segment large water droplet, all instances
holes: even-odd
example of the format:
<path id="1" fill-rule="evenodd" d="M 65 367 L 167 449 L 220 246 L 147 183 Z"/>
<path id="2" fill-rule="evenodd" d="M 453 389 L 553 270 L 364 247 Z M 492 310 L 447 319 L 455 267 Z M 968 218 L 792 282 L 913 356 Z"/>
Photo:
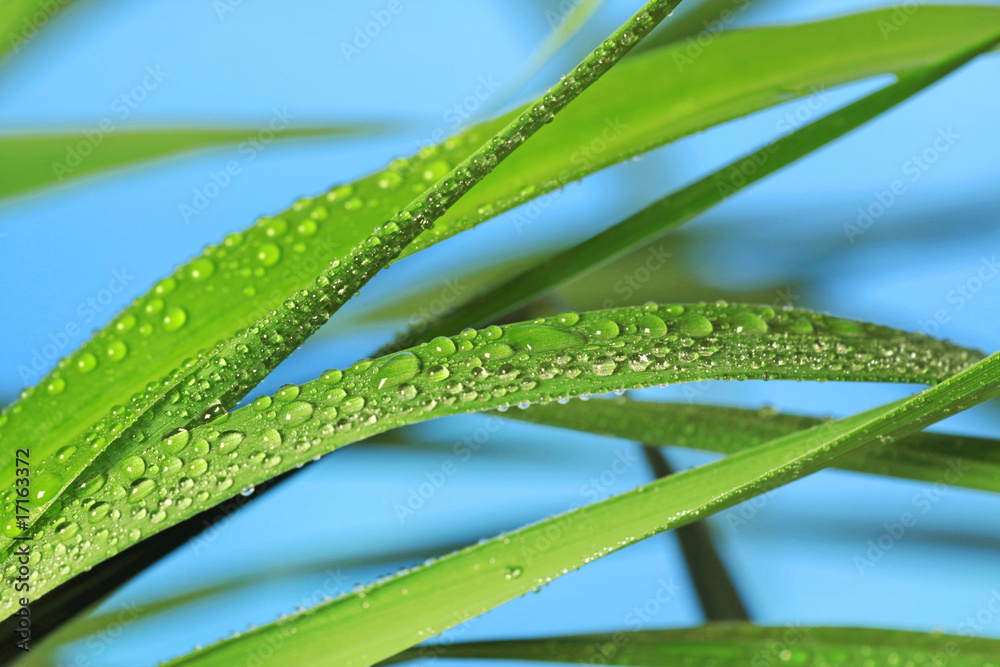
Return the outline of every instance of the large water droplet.
<path id="1" fill-rule="evenodd" d="M 507 331 L 506 340 L 516 348 L 535 352 L 567 348 L 584 344 L 586 340 L 583 336 L 574 332 L 551 326 L 530 324 L 512 327 Z"/>
<path id="2" fill-rule="evenodd" d="M 411 352 L 402 352 L 392 356 L 380 366 L 375 377 L 376 388 L 381 389 L 395 387 L 415 377 L 420 370 L 421 366 L 419 358 Z"/>

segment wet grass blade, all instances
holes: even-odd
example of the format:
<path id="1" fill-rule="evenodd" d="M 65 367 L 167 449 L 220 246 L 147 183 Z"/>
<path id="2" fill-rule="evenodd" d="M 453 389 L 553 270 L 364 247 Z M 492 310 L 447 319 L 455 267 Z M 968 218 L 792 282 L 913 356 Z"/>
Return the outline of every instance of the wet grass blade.
<path id="1" fill-rule="evenodd" d="M 429 323 L 423 322 L 404 333 L 392 344 L 380 350 L 382 354 L 414 345 L 445 333 L 483 324 L 563 284 L 623 255 L 641 244 L 685 223 L 735 194 L 863 125 L 945 77 L 973 58 L 991 49 L 1000 36 L 998 32 L 987 41 L 970 49 L 961 47 L 954 56 L 935 66 L 905 73 L 894 83 L 736 160 L 706 177 L 657 201 L 619 223 L 581 243 L 544 260 L 509 279 L 481 292 L 456 308 Z"/>
<path id="2" fill-rule="evenodd" d="M 663 446 L 676 446 L 732 454 L 820 424 L 823 420 L 810 417 L 778 413 L 772 409 L 752 410 L 704 405 L 647 402 L 619 398 L 611 400 L 593 400 L 586 404 L 548 405 L 533 406 L 524 411 L 508 412 L 505 416 L 534 423 L 645 442 Z M 919 433 L 888 445 L 875 446 L 852 458 L 836 463 L 837 468 L 995 492 L 1000 492 L 1000 440 L 933 433 Z"/>
<path id="3" fill-rule="evenodd" d="M 130 546 L 266 480 L 332 450 L 385 431 L 432 418 L 658 385 L 707 379 L 796 379 L 898 382 L 940 382 L 982 357 L 978 353 L 919 335 L 799 310 L 775 311 L 769 307 L 693 304 L 642 307 L 575 313 L 439 338 L 418 348 L 376 360 L 361 360 L 345 371 L 332 370 L 302 387 L 291 385 L 231 413 L 223 413 L 205 424 L 171 432 L 165 440 L 148 438 L 132 451 L 107 451 L 88 468 L 76 491 L 36 521 L 33 552 L 40 556 L 32 571 L 33 589 L 38 596 Z M 3 609 L 9 614 L 12 602 L 5 599 Z"/>
<path id="4" fill-rule="evenodd" d="M 302 289 L 287 294 L 247 321 L 246 326 L 168 371 L 159 381 L 150 381 L 157 370 L 154 360 L 142 354 L 131 380 L 144 379 L 147 384 L 124 405 L 107 406 L 110 395 L 91 394 L 85 397 L 87 409 L 77 403 L 73 418 L 55 423 L 59 415 L 37 415 L 45 404 L 44 393 L 26 395 L 0 417 L 0 445 L 32 444 L 32 517 L 48 508 L 90 463 L 110 447 L 119 461 L 177 428 L 206 422 L 233 407 L 246 393 L 302 343 L 378 272 L 392 262 L 421 232 L 429 229 L 469 190 L 617 62 L 681 1 L 677 0 L 651 0 L 555 86 L 455 166 L 448 165 L 432 173 L 412 201 L 332 261 Z M 131 355 L 128 341 L 152 340 L 150 323 L 139 324 L 135 313 L 127 312 L 111 325 L 115 333 L 102 332 L 85 347 L 98 345 L 103 362 L 113 367 Z M 164 303 L 178 287 L 178 280 L 169 278 L 157 285 L 143 309 L 171 333 L 184 330 L 189 338 L 197 326 L 186 327 L 192 314 L 181 306 Z M 0 547 L 8 548 L 33 519 L 15 519 L 14 459 L 9 458 L 0 472 L 0 479 L 11 478 L 0 509 Z M 195 283 L 210 279 L 220 261 L 243 286 L 243 294 L 253 283 L 223 249 L 217 249 L 212 260 L 203 257 L 188 267 L 188 277 Z M 93 372 L 98 362 L 94 353 L 86 350 L 63 362 L 63 366 L 79 372 L 85 382 L 108 383 L 109 374 Z M 259 246 L 256 264 L 275 265 L 283 254 L 278 245 L 269 241 Z M 274 219 L 263 226 L 264 238 L 281 237 L 288 229 L 288 220 Z M 68 382 L 57 370 L 58 380 L 50 380 L 43 391 L 53 396 L 65 393 Z M 298 232 L 307 236 L 316 230 L 317 211 L 328 211 L 323 205 L 309 207 L 310 226 L 299 225 Z M 60 448 L 60 439 L 44 437 L 45 426 L 61 429 L 71 444 Z M 54 403 L 67 411 L 75 407 L 65 394 Z M 217 311 L 197 324 L 203 327 L 220 318 Z M 229 247 L 242 245 L 243 236 L 230 236 Z M 208 293 L 211 283 L 195 287 L 196 293 Z M 101 420 L 80 433 L 90 418 Z M 297 242 L 295 246 L 305 251 L 305 242 Z M 296 264 L 295 271 L 311 273 Z"/>
<path id="5" fill-rule="evenodd" d="M 583 507 L 454 553 L 437 561 L 339 599 L 170 662 L 169 666 L 220 667 L 279 642 L 282 660 L 299 665 L 336 664 L 351 667 L 371 665 L 547 583 L 594 560 L 666 530 L 677 528 L 817 471 L 866 446 L 908 435 L 951 415 L 1000 394 L 1000 354 L 996 354 L 940 384 L 908 398 L 779 439 L 594 504 Z"/>
<path id="6" fill-rule="evenodd" d="M 820 627 L 765 627 L 742 624 L 719 624 L 686 629 L 625 632 L 610 634 L 425 646 L 409 650 L 381 664 L 398 664 L 418 659 L 453 658 L 518 660 L 561 663 L 661 667 L 685 664 L 710 664 L 714 667 L 738 667 L 786 664 L 803 665 L 836 665 L 840 667 L 866 667 L 897 664 L 924 667 L 947 664 L 951 667 L 980 667 L 1000 663 L 1000 640 L 975 637 L 864 628 Z"/>
<path id="7" fill-rule="evenodd" d="M 601 79 L 601 89 L 586 92 L 528 145 L 503 162 L 408 247 L 405 241 L 426 219 L 407 221 L 404 235 L 384 223 L 471 154 L 484 138 L 501 130 L 516 114 L 488 123 L 356 183 L 339 185 L 320 197 L 303 199 L 278 216 L 265 218 L 243 233 L 233 234 L 156 285 L 0 415 L 0 447 L 31 447 L 37 510 L 46 507 L 113 439 L 160 436 L 141 432 L 175 427 L 229 407 L 359 287 L 371 272 L 398 252 L 411 253 L 594 171 L 681 136 L 809 92 L 811 86 L 828 86 L 888 71 L 898 71 L 937 61 L 958 43 L 989 35 L 1000 23 L 1000 9 L 923 7 L 891 41 L 882 40 L 877 30 L 878 12 L 807 25 L 748 31 L 720 38 L 684 76 L 663 76 L 671 54 L 656 51 Z M 135 425 L 139 415 L 170 396 L 169 385 L 191 380 L 196 367 L 212 389 L 192 391 L 192 403 L 150 426 Z M 621 133 L 609 149 L 580 161 L 580 136 L 600 136 L 609 118 L 621 120 Z M 14 468 L 10 458 L 0 468 L 3 510 L 11 508 Z M 458 194 L 449 178 L 429 195 L 453 203 Z M 0 522 L 0 546 L 20 531 L 7 513 Z M 551 104 L 543 102 L 532 123 L 550 120 Z M 208 371 L 202 365 L 209 355 L 228 366 Z M 860 45 L 856 53 L 844 51 L 845 36 Z M 488 172 L 488 168 L 480 152 L 475 160 Z M 440 211 L 446 207 L 438 201 L 428 208 Z M 325 301 L 315 313 L 311 301 Z M 733 62 L 746 70 L 733 73 Z M 790 64 L 788 52 L 800 54 Z M 331 259 L 339 263 L 324 273 Z M 565 82 L 552 90 L 565 91 Z"/>

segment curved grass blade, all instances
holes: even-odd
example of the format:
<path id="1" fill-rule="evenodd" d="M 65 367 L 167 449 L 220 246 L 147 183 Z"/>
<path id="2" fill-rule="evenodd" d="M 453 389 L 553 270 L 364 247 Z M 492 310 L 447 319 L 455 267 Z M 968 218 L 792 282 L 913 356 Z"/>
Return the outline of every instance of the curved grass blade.
<path id="1" fill-rule="evenodd" d="M 897 664 L 924 667 L 946 664 L 950 667 L 979 667 L 1000 663 L 1000 640 L 978 637 L 864 628 L 825 627 L 767 627 L 744 624 L 718 624 L 686 629 L 625 632 L 610 634 L 421 646 L 379 664 L 397 664 L 417 659 L 455 658 L 519 660 L 562 663 L 664 667 L 682 664 L 710 664 L 714 667 L 740 667 L 784 664 L 801 665 L 835 665 L 839 667 L 866 667 Z"/>
<path id="2" fill-rule="evenodd" d="M 595 400 L 583 405 L 578 404 L 533 406 L 524 411 L 508 412 L 505 416 L 534 423 L 645 442 L 663 446 L 676 446 L 732 454 L 820 424 L 823 420 L 810 417 L 778 413 L 772 409 L 754 410 L 712 406 L 637 401 L 620 398 L 611 400 Z M 844 459 L 835 465 L 842 469 L 950 485 L 1000 493 L 1000 440 L 933 433 L 918 433 L 894 443 L 869 448 L 855 458 Z"/>
<path id="3" fill-rule="evenodd" d="M 351 667 L 373 664 L 545 584 L 594 560 L 666 530 L 677 528 L 817 471 L 872 443 L 898 438 L 1000 394 L 1000 352 L 933 387 L 911 397 L 746 450 L 707 465 L 662 479 L 605 501 L 583 507 L 454 553 L 427 565 L 342 598 L 169 662 L 169 666 L 204 667 L 227 665 L 247 654 L 280 641 L 282 661 L 300 665 L 336 664 Z"/>
<path id="4" fill-rule="evenodd" d="M 142 441 L 140 447 L 127 451 L 106 450 L 88 469 L 81 485 L 35 523 L 33 551 L 40 559 L 32 568 L 32 587 L 37 596 L 130 546 L 233 496 L 240 491 L 337 448 L 398 427 L 437 417 L 657 385 L 706 379 L 796 379 L 934 383 L 946 379 L 981 357 L 978 353 L 919 335 L 799 310 L 775 311 L 769 307 L 694 304 L 629 308 L 559 316 L 458 334 L 380 360 L 361 360 L 346 371 L 332 370 L 302 387 L 290 385 L 243 408 L 216 417 L 210 423 Z M 5 574 L 15 571 L 17 559 L 7 558 Z M 2 609 L 10 614 L 12 601 L 5 598 Z"/>
<path id="5" fill-rule="evenodd" d="M 102 136 L 99 144 L 95 145 L 83 132 L 11 133 L 0 134 L 0 198 L 21 194 L 81 178 L 201 149 L 231 144 L 253 150 L 262 130 L 274 131 L 266 125 L 261 126 L 205 128 L 196 127 L 152 128 L 115 131 Z M 274 139 L 313 138 L 329 135 L 347 135 L 363 133 L 372 129 L 364 126 L 333 125 L 313 127 L 292 127 L 274 132 Z M 86 157 L 80 157 L 80 143 L 86 147 Z"/>
<path id="6" fill-rule="evenodd" d="M 160 380 L 151 382 L 125 406 L 116 406 L 85 434 L 74 437 L 69 445 L 52 452 L 58 442 L 40 438 L 39 425 L 28 422 L 32 410 L 25 411 L 23 400 L 0 416 L 0 445 L 19 444 L 17 426 L 26 429 L 43 454 L 32 458 L 31 512 L 43 512 L 82 470 L 114 442 L 120 442 L 115 455 L 124 456 L 132 449 L 141 449 L 145 440 L 157 441 L 174 428 L 203 423 L 233 407 L 258 382 L 310 336 L 423 231 L 429 229 L 462 196 L 609 69 L 672 10 L 681 0 L 651 0 L 548 92 L 457 165 L 431 174 L 433 186 L 423 190 L 405 207 L 337 258 L 303 289 L 282 296 L 283 300 L 250 320 L 249 325 L 168 371 Z M 178 305 L 165 306 L 164 299 L 178 287 L 175 278 L 161 282 L 143 308 L 171 332 L 184 328 L 191 314 Z M 0 475 L 11 478 L 0 512 L 0 547 L 9 547 L 32 519 L 16 519 L 14 475 L 15 461 L 9 458 Z M 113 364 L 129 356 L 129 346 L 115 336 L 104 339 L 105 362 Z M 70 429 L 90 416 L 98 419 L 108 397 L 90 396 L 92 415 L 76 415 L 58 425 Z M 68 360 L 89 378 L 108 377 L 93 373 L 97 362 L 93 353 L 86 352 Z M 261 244 L 258 259 L 266 265 L 276 264 L 283 251 L 273 243 Z M 210 277 L 216 266 L 203 257 L 192 264 L 191 279 Z M 289 225 L 285 219 L 269 220 L 263 233 L 282 237 Z M 135 314 L 127 312 L 112 325 L 130 331 L 138 322 Z M 68 383 L 61 377 L 45 386 L 50 393 L 63 394 Z M 219 248 L 213 255 L 234 270 L 238 264 L 226 259 L 228 253 Z M 155 368 L 136 368 L 136 377 L 148 379 Z M 152 327 L 147 323 L 137 328 L 140 339 L 152 333 Z M 55 403 L 65 408 L 72 407 L 64 397 Z M 30 409 L 37 409 L 43 402 L 26 402 Z M 241 244 L 231 236 L 229 246 Z M 311 220 L 315 214 L 322 206 L 310 210 Z M 217 318 L 205 317 L 202 326 Z M 101 340 L 103 331 L 88 346 Z"/>
<path id="7" fill-rule="evenodd" d="M 353 256 L 372 254 L 362 243 L 373 243 L 391 257 L 399 240 L 380 243 L 369 234 L 457 163 L 467 158 L 483 136 L 499 131 L 513 115 L 483 125 L 354 184 L 340 185 L 321 197 L 299 200 L 292 208 L 214 246 L 156 285 L 0 416 L 0 448 L 31 447 L 37 506 L 43 507 L 119 433 L 114 431 L 152 400 L 142 394 L 153 377 L 163 378 L 221 340 L 238 349 L 249 344 L 232 337 L 287 301 L 302 315 L 307 300 L 333 293 L 327 311 L 350 296 L 357 282 L 320 277 L 335 287 L 313 285 L 331 259 L 340 258 L 339 275 L 355 270 Z M 403 253 L 413 252 L 593 171 L 689 133 L 807 93 L 812 86 L 826 86 L 935 62 L 961 42 L 990 34 L 1000 22 L 1000 9 L 923 7 L 892 40 L 883 40 L 875 28 L 879 12 L 808 25 L 750 31 L 718 38 L 715 47 L 682 77 L 662 76 L 671 54 L 658 51 L 628 64 L 628 69 L 603 78 L 601 91 L 592 92 L 546 127 L 508 169 L 509 158 L 444 215 L 429 235 L 425 230 Z M 267 354 L 254 353 L 251 371 L 242 371 L 240 383 L 251 386 L 302 337 L 280 334 L 282 343 L 269 333 Z M 6 519 L 0 522 L 0 547 L 20 530 L 10 519 L 14 473 L 14 459 L 0 461 L 0 499 Z M 621 135 L 593 160 L 580 160 L 580 136 L 600 136 L 609 118 L 622 120 Z M 214 409 L 225 409 L 244 389 L 220 397 Z M 846 35 L 859 48 L 858 54 L 844 51 Z M 233 362 L 247 354 L 216 355 Z M 733 62 L 747 70 L 734 79 Z M 212 408 L 212 400 L 203 394 L 202 407 Z M 200 410 L 181 419 L 199 419 Z M 790 64 L 787 53 L 798 53 Z"/>
<path id="8" fill-rule="evenodd" d="M 445 333 L 483 324 L 572 279 L 588 272 L 623 255 L 641 244 L 685 223 L 736 193 L 861 126 L 940 80 L 976 56 L 990 50 L 1000 36 L 998 32 L 989 40 L 971 49 L 960 48 L 955 55 L 932 67 L 906 72 L 898 81 L 736 160 L 706 177 L 653 203 L 637 213 L 583 242 L 544 260 L 503 282 L 483 291 L 430 323 L 423 322 L 400 335 L 394 343 L 381 350 L 380 354 L 414 345 Z"/>

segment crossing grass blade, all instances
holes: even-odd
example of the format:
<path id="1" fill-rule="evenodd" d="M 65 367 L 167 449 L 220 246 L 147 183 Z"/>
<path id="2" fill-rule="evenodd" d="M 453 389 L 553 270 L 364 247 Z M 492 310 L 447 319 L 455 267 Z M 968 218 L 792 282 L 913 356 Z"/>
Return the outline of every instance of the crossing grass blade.
<path id="1" fill-rule="evenodd" d="M 296 291 L 262 293 L 265 302 L 253 301 L 250 306 L 261 309 L 242 322 L 235 312 L 230 313 L 243 327 L 219 339 L 205 337 L 227 307 L 195 314 L 175 300 L 179 281 L 172 277 L 158 283 L 151 296 L 134 305 L 58 368 L 38 392 L 28 392 L 0 417 L 0 446 L 29 444 L 32 449 L 32 518 L 45 511 L 99 455 L 110 448 L 119 459 L 176 428 L 205 422 L 235 406 L 246 393 L 321 326 L 379 271 L 392 262 L 422 232 L 430 228 L 468 191 L 616 63 L 676 6 L 680 0 L 651 0 L 555 86 L 455 165 L 444 163 L 438 170 L 428 168 L 414 198 L 412 186 L 403 209 L 395 209 L 374 229 L 355 228 L 360 234 L 352 240 L 348 229 L 336 228 L 340 241 L 351 240 L 345 252 L 325 254 L 329 264 L 316 275 L 303 255 L 285 263 L 305 285 Z M 227 275 L 245 297 L 260 288 L 252 278 L 280 262 L 284 252 L 305 252 L 306 242 L 301 240 L 284 249 L 273 241 L 289 232 L 289 221 L 281 217 L 262 224 L 254 257 L 243 257 L 256 271 L 230 256 L 229 249 L 243 246 L 243 235 L 231 235 L 225 244 L 183 268 L 190 291 L 204 308 L 209 302 L 201 296 L 220 292 L 222 275 Z M 7 458 L 0 473 L 9 483 L 0 507 L 0 548 L 9 548 L 15 538 L 30 527 L 31 518 L 16 520 L 15 459 Z M 328 214 L 327 206 L 310 202 L 295 229 L 299 236 L 311 237 Z M 135 381 L 145 385 L 120 405 L 108 405 Z M 122 376 L 102 371 L 119 366 L 130 358 L 132 375 Z M 232 292 L 224 295 L 224 304 L 245 301 Z M 170 356 L 187 349 L 193 355 L 180 362 Z M 158 340 L 164 358 L 152 354 L 151 340 Z M 397 164 L 396 180 L 382 176 L 398 187 L 404 179 Z M 168 333 L 155 336 L 149 317 Z M 56 405 L 64 412 L 44 412 Z M 351 196 L 335 188 L 330 194 Z M 100 354 L 102 372 L 95 372 Z"/>
<path id="2" fill-rule="evenodd" d="M 504 413 L 508 417 L 533 423 L 639 441 L 661 446 L 676 446 L 728 454 L 732 454 L 781 437 L 813 427 L 825 421 L 811 417 L 779 413 L 772 409 L 752 410 L 716 406 L 638 401 L 622 398 L 607 400 L 594 400 L 586 404 L 548 405 L 532 406 L 526 410 Z M 836 468 L 994 492 L 1000 492 L 1000 440 L 926 432 L 914 434 L 891 444 L 873 446 L 855 457 L 838 462 Z"/>
<path id="3" fill-rule="evenodd" d="M 152 378 L 163 378 L 220 341 L 228 340 L 312 284 L 331 260 L 352 258 L 372 232 L 504 126 L 513 115 L 484 124 L 369 177 L 296 202 L 289 210 L 270 217 L 210 248 L 159 283 L 45 377 L 0 416 L 0 446 L 11 448 L 29 444 L 42 508 L 117 435 L 108 432 L 134 409 Z M 891 40 L 883 40 L 876 26 L 889 15 L 889 9 L 805 25 L 743 31 L 719 37 L 691 67 L 675 75 L 670 49 L 653 51 L 615 69 L 540 132 L 528 145 L 507 159 L 401 253 L 409 254 L 602 168 L 701 129 L 810 93 L 816 87 L 829 87 L 886 72 L 899 72 L 936 63 L 960 44 L 973 43 L 995 33 L 1000 23 L 1000 9 L 954 7 L 922 7 Z M 607 128 L 608 119 L 616 120 L 621 133 L 598 154 L 587 146 Z M 253 363 L 245 381 L 252 386 L 285 352 L 278 350 L 265 366 Z M 6 460 L 0 468 L 0 487 L 12 489 L 15 468 Z M 4 544 L 17 530 L 7 518 L 1 524 Z M 230 404 L 244 389 L 218 399 Z M 215 403 L 206 396 L 202 407 L 209 410 Z M 346 284 L 338 301 L 353 293 Z"/>
<path id="4" fill-rule="evenodd" d="M 566 573 L 648 537 L 687 524 L 833 464 L 840 459 L 875 443 L 892 441 L 1000 394 L 1000 354 L 995 354 L 942 383 L 906 399 L 766 443 L 696 469 L 677 474 L 598 503 L 592 504 L 476 545 L 347 596 L 172 661 L 169 666 L 215 667 L 267 650 L 292 663 L 302 665 L 336 664 L 351 667 L 374 664 L 501 604 L 547 584 Z"/>
<path id="5" fill-rule="evenodd" d="M 576 313 L 462 333 L 376 360 L 361 360 L 345 371 L 332 370 L 304 386 L 289 385 L 234 412 L 217 415 L 207 423 L 167 432 L 165 438 L 149 438 L 128 451 L 108 450 L 89 467 L 72 493 L 35 522 L 33 588 L 37 596 L 130 546 L 266 480 L 335 449 L 389 430 L 442 416 L 506 408 L 663 384 L 711 379 L 779 379 L 934 383 L 947 379 L 982 357 L 976 352 L 920 335 L 799 310 L 775 311 L 768 307 L 710 304 L 650 306 Z M 2 609 L 9 614 L 16 605 L 5 599 Z M 7 571 L 17 567 L 14 557 L 6 559 Z"/>

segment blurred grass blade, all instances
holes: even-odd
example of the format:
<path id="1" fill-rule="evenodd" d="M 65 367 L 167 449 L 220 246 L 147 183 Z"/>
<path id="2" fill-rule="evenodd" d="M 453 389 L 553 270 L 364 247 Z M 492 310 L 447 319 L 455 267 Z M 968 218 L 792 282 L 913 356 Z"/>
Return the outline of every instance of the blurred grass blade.
<path id="1" fill-rule="evenodd" d="M 717 551 L 707 523 L 702 520 L 676 528 L 675 533 L 689 574 L 695 589 L 706 622 L 729 621 L 748 621 L 750 618 L 730 575 Z M 676 474 L 664 455 L 657 447 L 643 444 L 643 452 L 657 480 Z"/>
<path id="2" fill-rule="evenodd" d="M 869 667 L 885 665 L 972 667 L 1000 664 L 1000 639 L 865 628 L 811 627 L 792 625 L 785 627 L 763 627 L 744 624 L 718 624 L 686 629 L 641 631 L 539 639 L 429 645 L 409 650 L 382 664 L 396 664 L 418 659 L 453 658 L 515 660 L 580 664 L 661 667 L 680 665 L 711 665 L 715 667 L 761 667 L 780 664 L 849 667 Z"/>
<path id="3" fill-rule="evenodd" d="M 374 129 L 363 126 L 338 125 L 282 129 L 273 121 L 260 127 L 178 128 L 111 129 L 107 130 L 96 127 L 76 132 L 33 132 L 0 134 L 0 198 L 24 193 L 116 169 L 130 167 L 150 161 L 202 149 L 230 144 L 237 145 L 242 155 L 257 151 L 263 142 L 262 133 L 274 133 L 274 139 L 313 138 L 329 135 L 346 135 L 364 133 Z"/>
<path id="4" fill-rule="evenodd" d="M 268 479 L 330 451 L 394 428 L 438 417 L 671 383 L 711 379 L 775 379 L 906 382 L 939 382 L 981 358 L 978 353 L 919 335 L 799 310 L 776 312 L 768 307 L 694 304 L 575 313 L 477 331 L 471 330 L 385 358 L 360 361 L 346 371 L 332 370 L 302 387 L 290 385 L 243 408 L 217 416 L 208 423 L 172 433 L 166 440 L 147 440 L 134 450 L 106 450 L 82 476 L 82 490 L 45 513 L 35 524 L 33 552 L 40 556 L 32 571 L 32 588 L 37 596 L 130 546 Z M 9 614 L 11 599 L 2 608 Z"/>
<path id="5" fill-rule="evenodd" d="M 158 441 L 162 432 L 228 408 L 396 254 L 414 252 L 582 176 L 679 137 L 826 86 L 937 61 L 963 43 L 984 38 L 1000 29 L 1000 8 L 921 8 L 892 40 L 883 40 L 877 29 L 878 12 L 807 25 L 748 31 L 720 38 L 683 76 L 670 75 L 670 49 L 633 60 L 623 72 L 614 71 L 550 124 L 526 147 L 504 161 L 454 206 L 456 198 L 531 133 L 504 131 L 488 152 L 472 152 L 485 138 L 501 130 L 514 115 L 478 127 L 412 160 L 397 161 L 386 170 L 313 199 L 303 199 L 287 211 L 228 238 L 156 285 L 0 416 L 0 446 L 10 450 L 27 444 L 32 450 L 33 491 L 39 492 L 36 510 L 46 507 L 110 441 L 135 438 Z M 551 119 L 553 96 L 579 92 L 591 79 L 577 74 L 556 85 L 548 97 L 520 118 L 534 128 Z M 11 519 L 14 462 L 8 458 L 0 469 L 3 508 L 0 547 L 20 530 Z M 606 149 L 581 161 L 581 137 L 600 137 L 610 118 L 620 131 Z M 164 405 L 182 390 L 188 394 L 172 416 L 161 413 Z M 48 362 L 32 360 L 17 372 L 35 378 Z M 407 247 L 409 238 L 446 209 L 447 213 Z M 614 58 L 603 57 L 600 72 L 610 66 Z M 414 216 L 417 209 L 435 212 L 430 216 Z M 450 169 L 454 173 L 428 192 Z M 627 50 L 620 33 L 613 39 Z M 424 193 L 408 207 L 416 192 Z"/>
<path id="6" fill-rule="evenodd" d="M 544 260 L 509 279 L 482 292 L 430 323 L 423 322 L 404 333 L 380 353 L 411 346 L 445 333 L 483 324 L 574 278 L 586 273 L 625 254 L 637 246 L 688 221 L 731 196 L 877 117 L 943 78 L 973 58 L 991 49 L 997 40 L 995 36 L 983 44 L 959 51 L 956 56 L 933 67 L 915 70 L 900 76 L 899 81 L 803 127 L 740 158 L 702 179 L 653 203 L 637 213 L 583 242 Z"/>
<path id="7" fill-rule="evenodd" d="M 526 410 L 506 413 L 505 416 L 534 423 L 668 446 L 676 446 L 732 454 L 820 424 L 823 420 L 802 416 L 781 414 L 769 409 L 759 411 L 725 407 L 637 401 L 622 398 L 610 400 L 593 400 L 584 405 L 578 404 L 533 406 Z M 1000 493 L 1000 440 L 933 433 L 918 433 L 891 444 L 876 446 L 836 464 L 838 468 Z"/>
<path id="8" fill-rule="evenodd" d="M 0 56 L 0 67 L 6 59 L 19 53 L 25 46 L 61 12 L 73 2 L 73 0 L 4 0 L 0 5 Z"/>
<path id="9" fill-rule="evenodd" d="M 58 381 L 50 380 L 44 389 L 63 410 L 79 409 L 71 419 L 58 422 L 71 444 L 58 449 L 59 439 L 45 438 L 40 425 L 52 422 L 31 411 L 44 408 L 45 401 L 31 401 L 32 393 L 0 416 L 0 445 L 32 444 L 31 518 L 49 507 L 90 463 L 110 448 L 119 462 L 159 441 L 174 429 L 206 422 L 233 407 L 249 390 L 299 346 L 423 231 L 428 229 L 468 191 L 616 63 L 681 0 L 651 0 L 555 86 L 462 161 L 431 172 L 412 201 L 340 255 L 333 254 L 329 265 L 316 276 L 297 261 L 292 261 L 298 279 L 307 278 L 305 288 L 286 294 L 267 294 L 264 311 L 251 316 L 244 327 L 207 349 L 204 338 L 194 338 L 198 355 L 174 367 L 158 368 L 148 356 L 140 359 L 131 379 L 149 383 L 124 405 L 107 406 L 108 396 L 88 395 L 90 414 L 65 393 L 68 382 L 57 370 Z M 148 321 L 137 327 L 137 314 L 127 311 L 112 324 L 113 333 L 102 332 L 66 364 L 82 378 L 107 382 L 108 373 L 93 373 L 98 362 L 92 346 L 112 368 L 131 355 L 130 345 L 150 340 L 153 327 Z M 170 277 L 158 284 L 142 309 L 170 333 L 157 337 L 182 349 L 182 341 L 198 334 L 190 313 L 171 298 L 179 282 Z M 193 283 L 210 279 L 220 261 L 242 285 L 242 293 L 253 287 L 253 270 L 241 271 L 223 247 L 189 265 L 186 272 Z M 12 480 L 3 498 L 0 546 L 9 548 L 14 538 L 29 527 L 30 518 L 15 519 L 14 458 L 8 457 L 0 476 Z M 280 261 L 283 250 L 269 240 L 258 245 L 255 261 L 260 276 Z M 310 237 L 328 211 L 323 205 L 310 206 L 308 222 L 299 223 L 297 233 Z M 290 224 L 284 218 L 267 221 L 264 239 L 284 236 Z M 203 327 L 220 318 L 218 310 L 197 324 Z M 79 425 L 104 417 L 84 433 L 78 433 Z M 298 240 L 289 251 L 304 253 L 307 243 Z M 228 247 L 241 246 L 242 236 L 230 236 Z M 213 284 L 196 285 L 195 293 L 211 292 Z M 166 370 L 160 381 L 148 382 L 159 370 Z M 235 304 L 245 300 L 231 293 L 226 296 Z M 78 487 L 75 492 L 89 494 L 93 487 Z"/>
<path id="10" fill-rule="evenodd" d="M 730 456 L 707 465 L 662 479 L 634 490 L 481 543 L 366 589 L 169 662 L 171 666 L 210 667 L 228 665 L 280 640 L 282 660 L 295 665 L 336 664 L 343 667 L 358 667 L 375 663 L 539 587 L 594 560 L 663 531 L 677 528 L 817 471 L 870 444 L 907 435 L 962 410 L 1000 394 L 1000 352 L 936 386 L 905 399 L 842 420 L 821 425 Z"/>

